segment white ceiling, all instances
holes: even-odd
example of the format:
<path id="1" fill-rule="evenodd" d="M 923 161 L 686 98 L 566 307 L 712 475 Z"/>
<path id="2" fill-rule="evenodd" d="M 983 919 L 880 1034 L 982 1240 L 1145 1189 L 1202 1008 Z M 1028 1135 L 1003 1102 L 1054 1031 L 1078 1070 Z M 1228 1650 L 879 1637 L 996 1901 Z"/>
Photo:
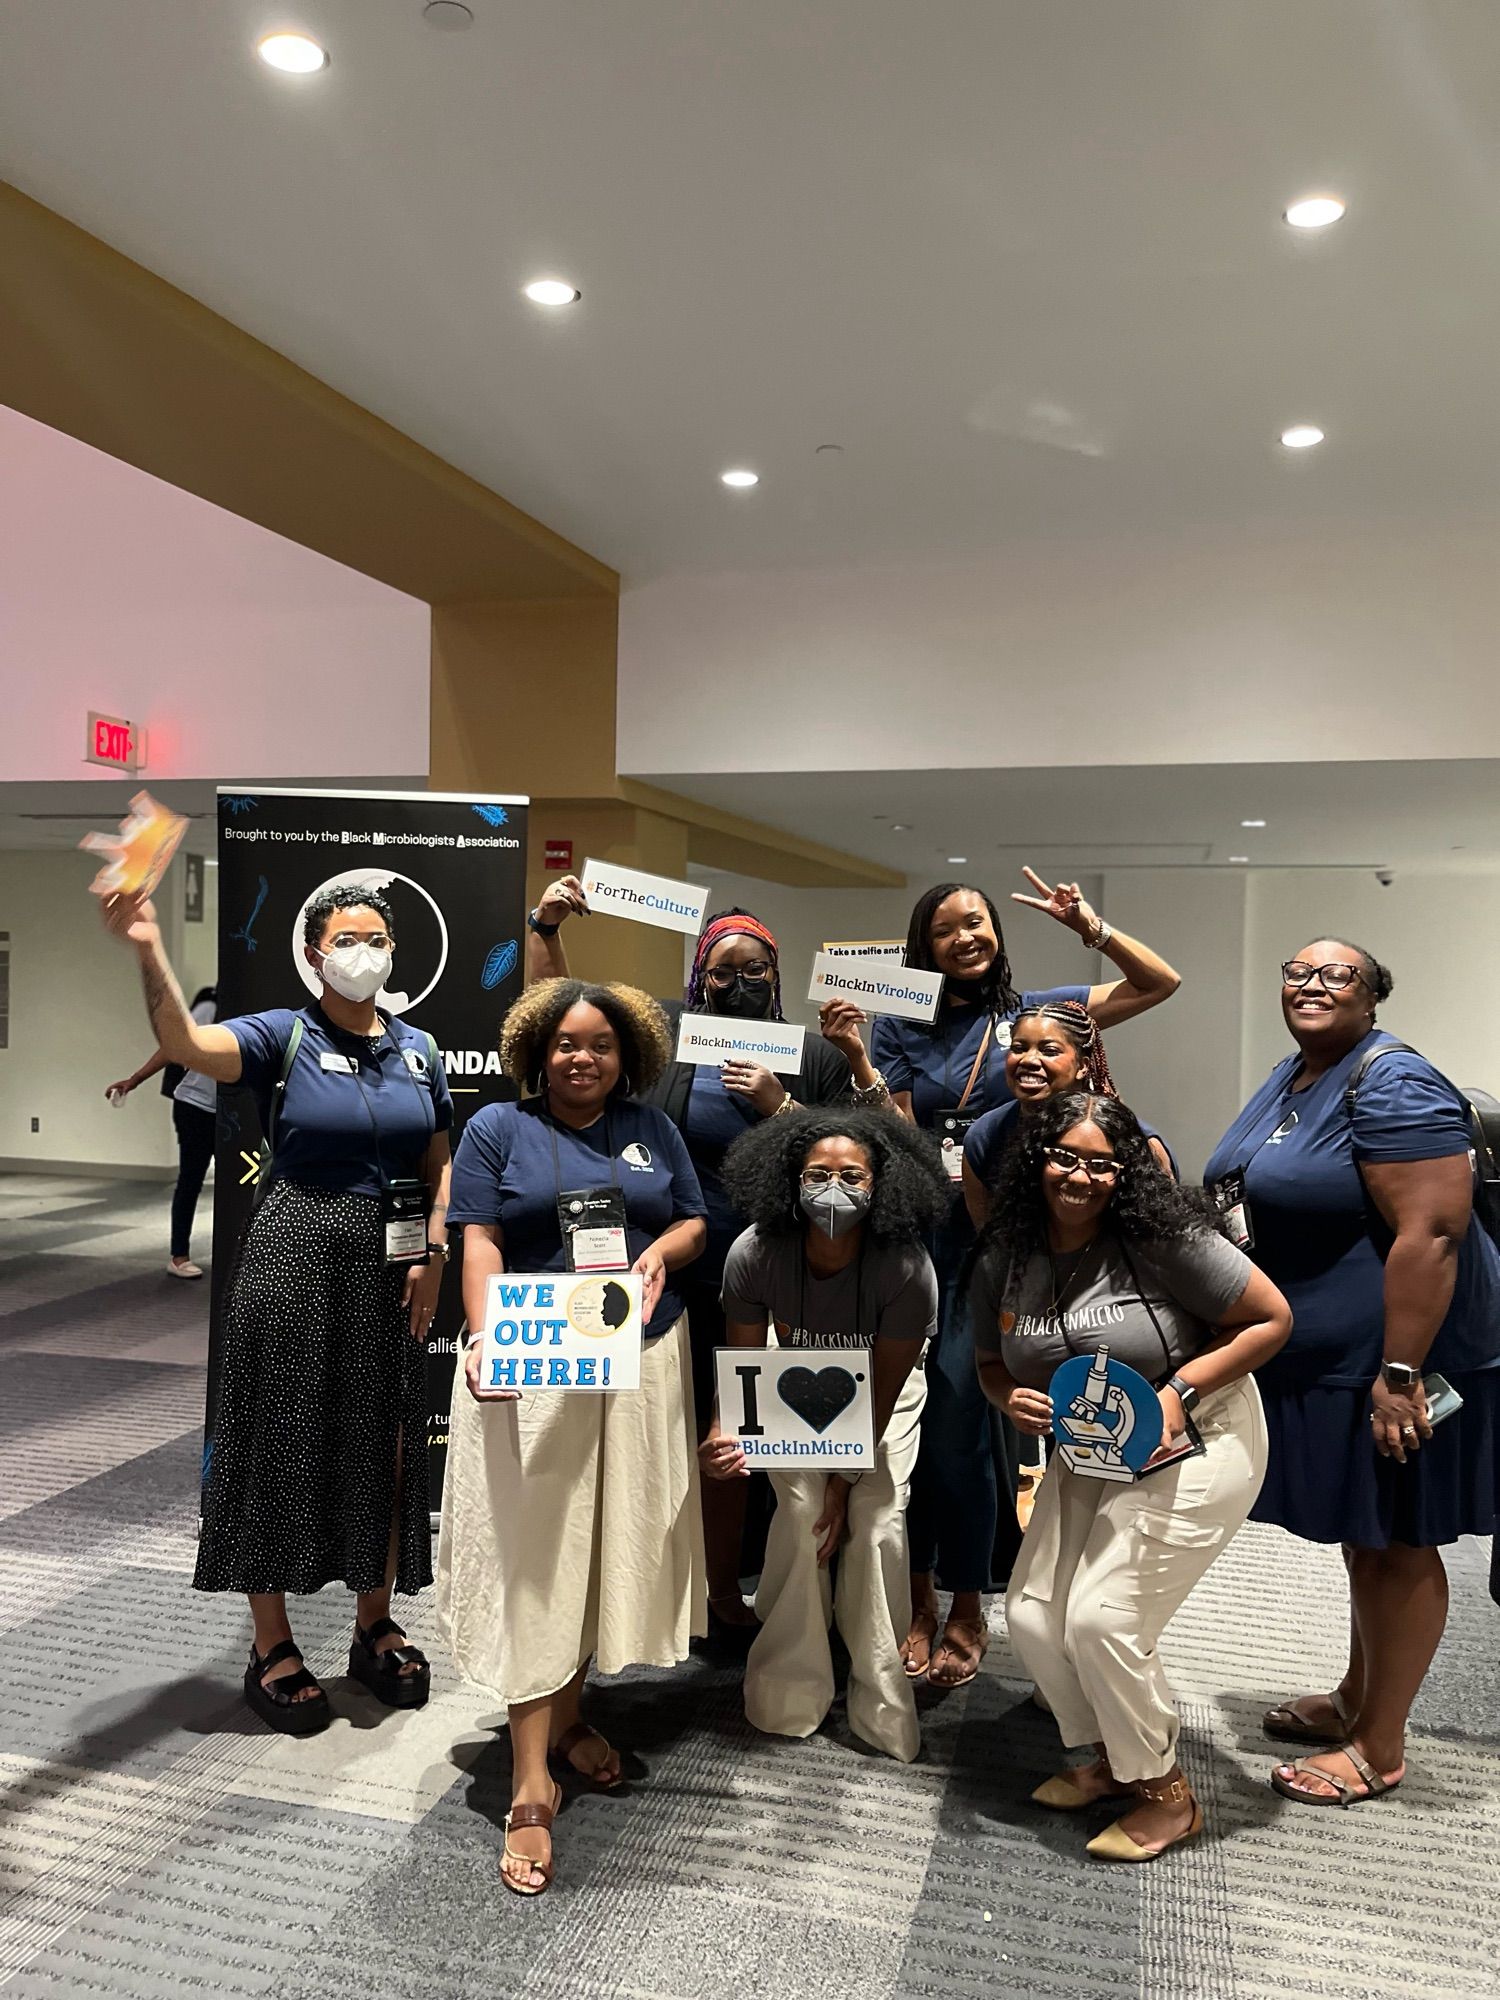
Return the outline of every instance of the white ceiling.
<path id="1" fill-rule="evenodd" d="M 960 555 L 1018 539 L 1273 521 L 1295 525 L 1484 512 L 1497 503 L 1500 321 L 1500 8 L 1479 0 L 867 0 L 474 0 L 470 33 L 434 33 L 414 0 L 128 0 L 8 0 L 0 17 L 0 174 L 198 297 L 626 573 L 627 581 L 674 571 Z M 328 44 L 332 66 L 311 80 L 273 76 L 250 53 L 257 33 L 300 23 Z M 1349 198 L 1349 218 L 1320 239 L 1296 238 L 1278 219 L 1289 197 L 1330 184 Z M 583 286 L 581 305 L 550 317 L 519 298 L 523 281 L 552 271 Z M 1280 453 L 1275 434 L 1301 418 L 1320 422 L 1330 442 L 1301 458 Z M 715 475 L 737 461 L 764 475 L 754 494 L 728 495 Z"/>

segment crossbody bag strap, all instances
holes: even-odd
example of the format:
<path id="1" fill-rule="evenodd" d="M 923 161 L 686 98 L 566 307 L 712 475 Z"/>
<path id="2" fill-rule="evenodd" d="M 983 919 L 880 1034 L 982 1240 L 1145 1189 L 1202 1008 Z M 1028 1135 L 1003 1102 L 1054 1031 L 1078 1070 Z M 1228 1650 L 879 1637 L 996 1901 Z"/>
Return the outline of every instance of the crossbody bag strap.
<path id="1" fill-rule="evenodd" d="M 980 1044 L 963 1091 L 955 1108 L 959 1111 L 963 1110 L 975 1088 L 983 1067 L 994 1032 L 995 1023 L 993 1013 L 988 1018 Z"/>
<path id="2" fill-rule="evenodd" d="M 1154 1307 L 1143 1286 L 1123 1237 L 1116 1231 L 1114 1238 L 1140 1302 L 1145 1306 L 1162 1348 L 1168 1376 L 1174 1372 L 1177 1364 L 1173 1360 L 1170 1345 L 1164 1333 Z"/>

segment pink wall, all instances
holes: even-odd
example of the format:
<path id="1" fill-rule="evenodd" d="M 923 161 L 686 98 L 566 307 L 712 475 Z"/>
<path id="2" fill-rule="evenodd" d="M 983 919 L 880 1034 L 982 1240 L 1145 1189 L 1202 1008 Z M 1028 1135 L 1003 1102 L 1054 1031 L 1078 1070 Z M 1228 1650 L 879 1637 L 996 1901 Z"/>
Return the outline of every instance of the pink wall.
<path id="1" fill-rule="evenodd" d="M 109 774 L 82 761 L 87 710 L 94 709 L 139 721 L 149 733 L 147 777 L 281 780 L 312 776 L 427 776 L 430 620 L 429 607 L 0 406 L 0 670 L 4 723 L 0 731 L 0 780 L 62 780 Z"/>

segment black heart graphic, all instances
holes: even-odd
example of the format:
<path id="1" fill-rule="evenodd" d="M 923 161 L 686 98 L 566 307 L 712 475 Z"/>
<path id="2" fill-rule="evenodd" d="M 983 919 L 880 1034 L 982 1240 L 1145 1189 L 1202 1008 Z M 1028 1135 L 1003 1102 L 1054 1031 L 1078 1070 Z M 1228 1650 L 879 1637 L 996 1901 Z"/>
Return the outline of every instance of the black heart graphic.
<path id="1" fill-rule="evenodd" d="M 778 1382 L 778 1393 L 782 1401 L 819 1434 L 825 1431 L 854 1400 L 857 1392 L 855 1377 L 847 1368 L 829 1365 L 816 1372 L 805 1366 L 796 1366 L 783 1371 Z"/>

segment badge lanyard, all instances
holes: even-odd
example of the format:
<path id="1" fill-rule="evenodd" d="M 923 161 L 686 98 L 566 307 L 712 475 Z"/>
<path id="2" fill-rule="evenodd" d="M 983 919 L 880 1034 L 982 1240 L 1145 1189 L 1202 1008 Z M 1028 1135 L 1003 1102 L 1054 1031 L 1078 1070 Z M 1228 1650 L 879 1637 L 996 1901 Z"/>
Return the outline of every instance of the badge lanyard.
<path id="1" fill-rule="evenodd" d="M 379 1120 L 361 1075 L 357 1056 L 352 1070 L 374 1135 L 376 1165 L 381 1184 L 382 1217 L 386 1262 L 404 1265 L 425 1264 L 429 1256 L 427 1245 L 428 1189 L 420 1177 L 389 1178 L 384 1165 Z M 390 1036 L 391 1045 L 422 1106 L 424 1125 L 429 1142 L 435 1129 L 435 1115 L 430 1106 L 430 1094 L 422 1091 L 400 1045 Z M 371 1052 L 371 1059 L 378 1064 L 381 1046 L 390 1034 L 385 1025 Z"/>
<path id="2" fill-rule="evenodd" d="M 994 1013 L 988 1016 L 983 1034 L 966 1082 L 955 1106 L 937 1111 L 932 1122 L 940 1141 L 944 1166 L 951 1182 L 960 1183 L 962 1179 L 963 1144 L 966 1133 L 980 1114 L 967 1112 L 966 1108 L 982 1073 L 995 1029 Z M 944 1087 L 946 1096 L 952 1095 L 951 1040 L 945 1039 Z"/>
<path id="3" fill-rule="evenodd" d="M 1053 1296 L 1050 1309 L 1070 1357 L 1084 1351 L 1074 1346 L 1062 1307 L 1063 1301 L 1073 1289 L 1089 1265 L 1091 1253 L 1097 1250 L 1101 1253 L 1111 1239 L 1118 1249 L 1139 1302 L 1145 1307 L 1161 1346 L 1168 1376 L 1175 1370 L 1171 1349 L 1152 1303 L 1146 1294 L 1123 1238 L 1116 1232 L 1106 1233 L 1102 1230 L 1085 1250 L 1067 1280 L 1059 1287 L 1055 1262 L 1049 1247 L 1047 1254 L 1049 1270 L 1052 1277 Z"/>
<path id="4" fill-rule="evenodd" d="M 1254 1247 L 1254 1230 L 1247 1194 L 1247 1179 L 1249 1167 L 1263 1149 L 1273 1143 L 1279 1143 L 1295 1129 L 1299 1121 L 1297 1110 L 1290 1109 L 1273 1129 L 1251 1150 L 1240 1167 L 1220 1177 L 1211 1184 L 1210 1193 L 1224 1221 L 1230 1240 L 1244 1252 Z"/>
<path id="5" fill-rule="evenodd" d="M 608 1110 L 603 1113 L 611 1186 L 564 1189 L 555 1122 L 550 1111 L 544 1112 L 552 1148 L 558 1217 L 567 1268 L 574 1272 L 623 1271 L 630 1269 L 625 1202 L 618 1175 Z"/>

